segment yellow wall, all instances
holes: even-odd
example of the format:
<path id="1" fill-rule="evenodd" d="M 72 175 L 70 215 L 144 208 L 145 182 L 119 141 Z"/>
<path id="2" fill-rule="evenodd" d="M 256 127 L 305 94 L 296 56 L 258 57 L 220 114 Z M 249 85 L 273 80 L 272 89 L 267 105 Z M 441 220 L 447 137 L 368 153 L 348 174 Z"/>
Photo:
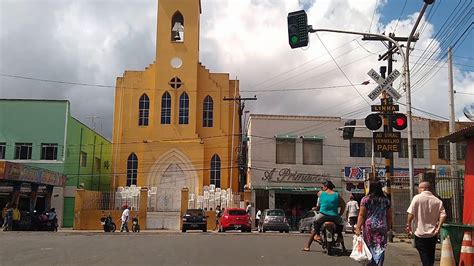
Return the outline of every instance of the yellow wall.
<path id="1" fill-rule="evenodd" d="M 192 171 L 198 178 L 196 189 L 201 190 L 203 185 L 210 185 L 209 175 L 210 161 L 214 154 L 218 154 L 221 160 L 221 188 L 229 188 L 231 151 L 234 151 L 233 178 L 233 190 L 237 190 L 238 181 L 237 158 L 238 136 L 234 140 L 234 149 L 231 148 L 232 136 L 232 119 L 235 112 L 235 125 L 234 134 L 239 135 L 238 108 L 234 110 L 232 101 L 223 101 L 223 97 L 234 97 L 235 88 L 239 94 L 238 81 L 230 80 L 229 74 L 211 73 L 199 62 L 199 34 L 200 0 L 159 0 L 158 5 L 158 16 L 156 61 L 143 71 L 126 71 L 122 77 L 118 77 L 116 83 L 113 140 L 113 170 L 115 178 L 112 182 L 114 187 L 126 185 L 127 158 L 133 151 L 138 157 L 138 186 L 148 186 L 149 182 L 164 163 L 162 156 L 172 150 L 179 151 L 192 166 L 188 171 Z M 184 17 L 184 43 L 171 42 L 171 18 L 178 9 Z M 138 126 L 138 111 L 139 99 L 144 92 L 150 99 L 149 126 Z M 179 97 L 183 91 L 189 95 L 189 125 L 178 125 Z M 212 96 L 214 105 L 212 129 L 202 127 L 203 101 L 207 95 Z M 171 125 L 161 125 L 161 97 L 166 90 L 171 94 Z M 184 84 L 178 89 L 172 89 L 168 83 L 174 77 L 179 77 Z M 184 63 L 178 69 L 171 67 L 170 62 L 173 57 L 180 57 Z"/>
<path id="2" fill-rule="evenodd" d="M 97 198 L 97 195 L 103 192 L 89 191 L 82 189 L 77 189 L 76 193 L 74 211 L 74 224 L 73 226 L 74 230 L 102 230 L 103 228 L 100 221 L 104 214 L 106 215 L 110 214 L 113 220 L 116 225 L 117 231 L 120 231 L 120 227 L 122 210 L 106 210 L 84 209 L 84 203 L 91 201 Z M 130 211 L 129 228 L 131 232 L 131 225 L 132 218 L 138 215 L 139 222 L 141 230 L 145 230 L 147 222 L 146 223 L 147 204 L 148 198 L 147 198 L 147 189 L 141 189 L 140 194 L 139 211 L 134 210 Z"/>
<path id="3" fill-rule="evenodd" d="M 444 121 L 440 121 L 430 120 L 429 124 L 430 140 L 429 144 L 430 154 L 430 165 L 445 165 L 449 164 L 449 160 L 439 159 L 438 152 L 438 138 L 449 135 L 449 122 Z M 473 123 L 462 122 L 458 122 L 454 124 L 457 131 L 458 130 L 464 128 L 472 124 Z M 458 160 L 458 164 L 463 164 L 465 160 Z"/>

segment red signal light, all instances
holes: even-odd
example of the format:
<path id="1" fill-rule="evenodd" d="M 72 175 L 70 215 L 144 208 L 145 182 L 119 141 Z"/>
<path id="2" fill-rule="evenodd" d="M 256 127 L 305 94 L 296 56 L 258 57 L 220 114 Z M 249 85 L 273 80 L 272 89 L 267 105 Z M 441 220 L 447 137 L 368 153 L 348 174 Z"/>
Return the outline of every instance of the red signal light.
<path id="1" fill-rule="evenodd" d="M 396 125 L 399 126 L 403 126 L 404 125 L 406 121 L 405 120 L 401 118 L 397 118 L 396 121 Z"/>
<path id="2" fill-rule="evenodd" d="M 406 115 L 399 113 L 392 115 L 392 127 L 397 130 L 402 130 L 406 128 L 407 126 L 407 119 Z"/>

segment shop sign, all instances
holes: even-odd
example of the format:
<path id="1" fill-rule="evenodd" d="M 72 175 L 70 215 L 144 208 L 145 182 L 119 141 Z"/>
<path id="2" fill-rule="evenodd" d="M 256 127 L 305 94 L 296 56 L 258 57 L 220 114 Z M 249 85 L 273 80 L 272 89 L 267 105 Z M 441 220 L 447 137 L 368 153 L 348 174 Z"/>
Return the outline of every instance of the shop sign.
<path id="1" fill-rule="evenodd" d="M 0 177 L 7 180 L 36 183 L 41 184 L 59 186 L 64 186 L 65 184 L 66 177 L 62 174 L 44 169 L 22 164 L 7 162 L 5 165 L 4 175 Z"/>
<path id="2" fill-rule="evenodd" d="M 368 173 L 371 171 L 371 167 L 359 167 L 346 166 L 344 169 L 344 181 L 364 181 L 364 172 Z M 395 177 L 394 183 L 398 182 L 403 183 L 405 179 L 408 180 L 409 170 L 406 168 L 395 168 L 393 174 L 391 175 Z M 386 173 L 386 168 L 376 168 L 376 172 L 377 172 L 379 177 L 384 177 Z M 416 175 L 423 172 L 425 169 L 414 169 L 414 175 Z"/>
<path id="3" fill-rule="evenodd" d="M 262 180 L 271 183 L 316 183 L 320 184 L 328 178 L 320 174 L 316 174 L 300 173 L 297 171 L 292 171 L 288 168 L 284 168 L 278 171 L 276 168 L 271 169 L 273 170 L 265 171 Z"/>
<path id="4" fill-rule="evenodd" d="M 345 188 L 346 191 L 352 193 L 365 193 L 365 184 L 362 182 L 359 182 L 355 183 L 346 183 Z"/>

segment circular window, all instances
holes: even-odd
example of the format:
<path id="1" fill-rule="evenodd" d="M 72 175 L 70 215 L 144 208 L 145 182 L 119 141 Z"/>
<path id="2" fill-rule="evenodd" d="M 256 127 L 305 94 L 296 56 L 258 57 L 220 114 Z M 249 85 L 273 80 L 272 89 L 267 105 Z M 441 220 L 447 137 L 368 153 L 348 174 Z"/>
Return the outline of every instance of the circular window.
<path id="1" fill-rule="evenodd" d="M 178 77 L 174 77 L 169 81 L 169 85 L 174 89 L 176 89 L 180 88 L 183 83 L 182 82 Z"/>
<path id="2" fill-rule="evenodd" d="M 182 59 L 178 57 L 173 57 L 170 62 L 171 67 L 177 69 L 181 67 L 182 65 Z"/>

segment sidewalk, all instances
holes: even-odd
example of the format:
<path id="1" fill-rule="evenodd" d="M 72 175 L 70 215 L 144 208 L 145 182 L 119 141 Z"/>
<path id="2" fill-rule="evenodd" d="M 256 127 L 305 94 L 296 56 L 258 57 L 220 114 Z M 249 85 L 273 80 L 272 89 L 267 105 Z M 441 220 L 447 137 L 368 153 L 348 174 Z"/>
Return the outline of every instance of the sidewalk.
<path id="1" fill-rule="evenodd" d="M 395 253 L 400 256 L 403 256 L 403 260 L 407 262 L 406 266 L 411 265 L 421 265 L 421 261 L 419 257 L 418 251 L 412 246 L 411 239 L 405 238 L 399 238 L 395 237 L 393 242 L 391 244 L 390 242 L 386 252 Z M 436 245 L 435 260 L 435 265 L 439 265 L 440 263 L 441 247 L 440 243 Z"/>

